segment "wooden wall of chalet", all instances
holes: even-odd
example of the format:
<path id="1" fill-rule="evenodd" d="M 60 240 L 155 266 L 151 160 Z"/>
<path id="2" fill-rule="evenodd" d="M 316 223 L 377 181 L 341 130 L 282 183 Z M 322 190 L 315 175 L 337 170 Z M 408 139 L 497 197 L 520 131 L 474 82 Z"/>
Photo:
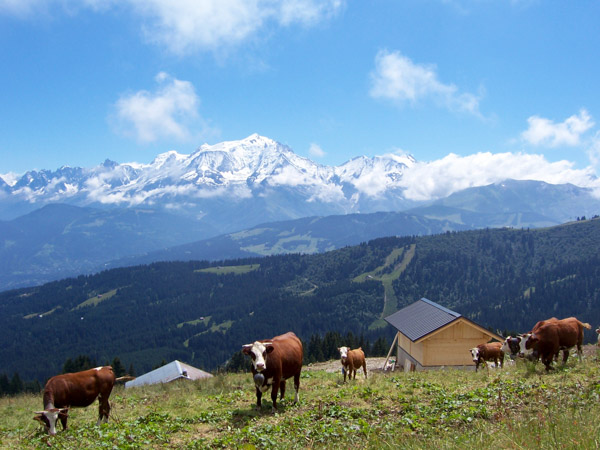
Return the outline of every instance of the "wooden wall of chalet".
<path id="1" fill-rule="evenodd" d="M 488 342 L 491 336 L 472 324 L 460 318 L 455 322 L 431 334 L 420 340 L 413 342 L 401 333 L 398 333 L 398 346 L 406 352 L 420 364 L 423 368 L 439 366 L 469 366 L 474 365 L 469 350 L 479 344 Z M 398 358 L 399 362 L 403 359 L 399 353 Z"/>

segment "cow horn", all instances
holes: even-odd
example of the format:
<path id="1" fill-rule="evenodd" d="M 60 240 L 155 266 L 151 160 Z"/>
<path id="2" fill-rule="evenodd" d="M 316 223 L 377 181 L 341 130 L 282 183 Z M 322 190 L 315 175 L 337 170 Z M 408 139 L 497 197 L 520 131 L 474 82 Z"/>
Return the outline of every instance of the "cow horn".
<path id="1" fill-rule="evenodd" d="M 40 415 L 44 414 L 45 411 L 35 411 L 34 414 L 40 414 Z"/>
<path id="2" fill-rule="evenodd" d="M 246 344 L 241 347 L 243 348 L 250 348 L 254 345 L 252 344 Z"/>

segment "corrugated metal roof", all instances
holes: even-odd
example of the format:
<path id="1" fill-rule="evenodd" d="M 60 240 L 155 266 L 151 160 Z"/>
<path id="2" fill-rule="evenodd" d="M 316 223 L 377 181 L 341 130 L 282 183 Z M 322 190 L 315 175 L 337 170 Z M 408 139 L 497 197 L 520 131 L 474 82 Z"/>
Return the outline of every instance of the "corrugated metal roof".
<path id="1" fill-rule="evenodd" d="M 455 312 L 441 306 L 436 303 L 424 298 L 423 298 L 385 318 L 385 320 L 406 336 L 413 342 L 454 321 L 461 317 L 461 314 Z"/>
<path id="2" fill-rule="evenodd" d="M 211 374 L 176 360 L 152 371 L 138 377 L 134 380 L 125 383 L 126 388 L 151 384 L 166 383 L 181 378 L 193 380 L 212 377 Z"/>

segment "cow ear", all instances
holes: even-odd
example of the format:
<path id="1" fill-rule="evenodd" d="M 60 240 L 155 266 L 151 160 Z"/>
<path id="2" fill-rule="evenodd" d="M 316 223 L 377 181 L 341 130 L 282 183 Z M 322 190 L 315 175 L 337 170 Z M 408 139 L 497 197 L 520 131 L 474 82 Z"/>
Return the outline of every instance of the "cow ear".
<path id="1" fill-rule="evenodd" d="M 271 353 L 274 349 L 274 346 L 271 344 L 270 344 L 266 346 L 266 351 L 267 353 Z"/>
<path id="2" fill-rule="evenodd" d="M 41 415 L 37 415 L 33 417 L 33 420 L 39 421 L 40 423 L 44 424 L 43 419 L 42 421 Z"/>
<path id="3" fill-rule="evenodd" d="M 250 354 L 250 349 L 251 351 L 252 345 L 250 344 L 246 345 L 243 345 L 242 350 L 243 353 L 247 355 Z"/>

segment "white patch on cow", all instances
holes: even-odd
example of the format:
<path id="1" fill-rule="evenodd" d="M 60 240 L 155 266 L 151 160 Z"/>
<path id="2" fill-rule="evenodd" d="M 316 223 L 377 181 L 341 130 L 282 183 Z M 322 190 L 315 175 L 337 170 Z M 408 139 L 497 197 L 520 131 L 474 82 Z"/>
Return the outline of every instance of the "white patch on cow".
<path id="1" fill-rule="evenodd" d="M 48 431 L 50 435 L 56 435 L 56 424 L 58 419 L 59 411 L 60 410 L 54 410 L 52 411 L 44 411 L 43 414 L 47 419 L 49 423 L 49 427 Z"/>
<path id="2" fill-rule="evenodd" d="M 472 353 L 472 358 L 473 362 L 477 362 L 479 359 L 479 350 L 476 346 L 475 348 L 470 349 L 471 355 Z"/>
<path id="3" fill-rule="evenodd" d="M 349 348 L 344 346 L 345 347 L 342 347 L 338 348 L 342 362 L 345 362 L 347 358 L 348 352 L 350 350 Z"/>
<path id="4" fill-rule="evenodd" d="M 501 351 L 506 354 L 511 354 L 511 350 L 509 344 L 508 345 L 508 340 L 512 338 L 510 336 L 504 340 L 501 347 Z"/>
<path id="5" fill-rule="evenodd" d="M 520 340 L 519 344 L 520 348 L 519 356 L 527 356 L 533 353 L 533 349 L 527 349 L 526 347 L 526 343 L 529 338 L 533 334 L 529 333 L 528 333 L 523 335 L 519 336 L 521 340 Z"/>
<path id="6" fill-rule="evenodd" d="M 267 379 L 266 384 L 260 387 L 261 392 L 265 392 L 272 386 L 274 378 L 272 377 Z"/>
<path id="7" fill-rule="evenodd" d="M 267 346 L 273 344 L 267 343 L 262 343 L 256 340 L 251 346 L 250 351 L 253 355 L 252 361 L 254 369 L 258 372 L 262 372 L 266 369 L 267 361 L 266 363 L 267 355 Z"/>
<path id="8" fill-rule="evenodd" d="M 97 367 L 93 370 L 99 371 L 102 370 L 102 367 Z"/>

